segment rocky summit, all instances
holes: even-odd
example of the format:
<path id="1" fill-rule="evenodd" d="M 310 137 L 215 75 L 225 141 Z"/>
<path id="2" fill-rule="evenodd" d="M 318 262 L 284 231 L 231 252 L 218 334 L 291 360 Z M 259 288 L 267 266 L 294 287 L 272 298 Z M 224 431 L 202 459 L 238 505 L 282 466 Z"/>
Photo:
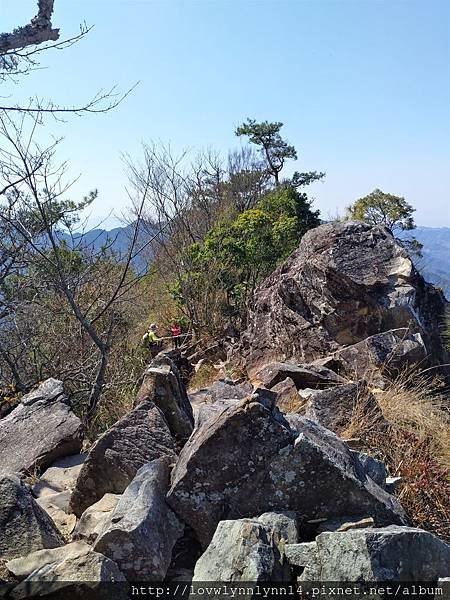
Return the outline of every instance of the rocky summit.
<path id="1" fill-rule="evenodd" d="M 248 328 L 244 335 L 236 357 L 253 377 L 264 367 L 275 361 L 301 363 L 308 363 L 331 356 L 374 335 L 403 328 L 425 349 L 423 355 L 433 364 L 443 364 L 447 362 L 441 334 L 441 327 L 445 317 L 446 303 L 443 294 L 423 279 L 405 250 L 388 229 L 381 226 L 371 227 L 363 222 L 350 222 L 325 224 L 307 232 L 302 239 L 299 248 L 257 288 L 250 310 Z"/>
<path id="2" fill-rule="evenodd" d="M 145 368 L 131 409 L 95 439 L 83 440 L 84 431 L 59 380 L 48 380 L 22 398 L 0 422 L 0 568 L 10 598 L 30 598 L 32 590 L 41 597 L 95 597 L 95 583 L 128 585 L 134 582 L 274 582 L 280 584 L 336 581 L 349 582 L 424 581 L 442 587 L 450 573 L 450 549 L 442 536 L 417 526 L 401 499 L 406 496 L 411 507 L 413 488 L 397 496 L 403 480 L 385 464 L 386 455 L 375 451 L 374 430 L 389 436 L 393 408 L 380 400 L 405 370 L 424 368 L 440 374 L 445 384 L 447 356 L 440 329 L 446 306 L 442 293 L 423 280 L 403 248 L 387 229 L 354 222 L 322 225 L 304 235 L 298 249 L 254 291 L 247 328 L 216 364 L 216 345 L 209 343 L 214 380 L 192 387 L 200 370 L 193 357 L 205 362 L 209 355 L 199 347 L 159 352 Z M 367 446 L 354 434 L 355 422 L 368 428 Z M 416 438 L 408 433 L 406 449 Z"/>

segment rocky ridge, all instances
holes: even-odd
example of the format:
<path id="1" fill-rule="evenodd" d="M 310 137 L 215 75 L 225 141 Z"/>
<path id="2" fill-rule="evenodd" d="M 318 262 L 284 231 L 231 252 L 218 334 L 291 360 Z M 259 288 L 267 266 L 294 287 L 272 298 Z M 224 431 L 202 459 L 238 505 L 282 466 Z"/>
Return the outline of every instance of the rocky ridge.
<path id="1" fill-rule="evenodd" d="M 78 584 L 85 597 L 93 597 L 92 582 L 217 581 L 229 582 L 424 581 L 436 582 L 449 576 L 450 548 L 434 534 L 414 527 L 395 495 L 384 464 L 355 450 L 339 437 L 341 423 L 348 418 L 369 378 L 380 386 L 407 366 L 444 364 L 448 359 L 439 334 L 439 319 L 447 307 L 441 294 L 422 279 L 403 250 L 387 230 L 358 223 L 324 225 L 305 235 L 298 250 L 256 290 L 248 329 L 230 357 L 230 364 L 239 365 L 248 375 L 240 380 L 223 379 L 189 398 L 172 353 L 159 355 L 146 369 L 134 408 L 100 437 L 86 454 L 81 454 L 82 429 L 59 382 L 49 379 L 0 421 L 0 562 L 9 580 L 5 597 L 26 598 L 32 588 L 43 597 L 56 591 L 61 598 L 71 598 Z M 375 396 L 369 395 L 372 414 L 382 420 Z M 23 479 L 40 469 L 40 479 L 31 487 Z M 15 454 L 13 439 L 24 446 Z"/>

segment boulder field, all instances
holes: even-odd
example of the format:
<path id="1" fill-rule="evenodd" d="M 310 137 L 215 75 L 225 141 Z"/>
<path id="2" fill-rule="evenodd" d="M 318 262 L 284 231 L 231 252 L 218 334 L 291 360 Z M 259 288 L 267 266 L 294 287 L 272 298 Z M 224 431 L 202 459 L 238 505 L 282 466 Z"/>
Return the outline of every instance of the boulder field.
<path id="1" fill-rule="evenodd" d="M 207 388 L 188 394 L 177 367 L 176 351 L 159 354 L 145 370 L 133 408 L 82 453 L 83 429 L 59 381 L 49 379 L 25 397 L 0 421 L 0 576 L 5 579 L 4 597 L 108 598 L 100 584 L 118 584 L 116 597 L 126 597 L 127 585 L 137 582 L 274 582 L 281 585 L 299 582 L 428 582 L 445 588 L 450 572 L 450 547 L 433 533 L 414 527 L 394 492 L 397 483 L 380 460 L 356 450 L 339 436 L 364 391 L 368 415 L 384 424 L 373 387 L 381 388 L 405 368 L 445 365 L 449 360 L 440 336 L 440 324 L 447 305 L 441 293 L 423 280 L 400 245 L 385 228 L 352 222 L 324 225 L 307 233 L 294 253 L 255 292 L 247 330 L 228 354 L 228 366 L 239 366 L 245 375 L 238 380 L 224 376 Z"/>

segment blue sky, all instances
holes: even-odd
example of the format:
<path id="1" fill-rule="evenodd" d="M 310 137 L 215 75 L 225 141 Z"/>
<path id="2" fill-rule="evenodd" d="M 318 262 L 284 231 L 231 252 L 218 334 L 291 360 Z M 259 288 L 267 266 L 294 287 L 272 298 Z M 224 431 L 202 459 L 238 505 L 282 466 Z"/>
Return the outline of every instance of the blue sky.
<path id="1" fill-rule="evenodd" d="M 35 72 L 15 86 L 2 86 L 1 95 L 16 100 L 36 94 L 63 103 L 80 103 L 100 89 L 116 84 L 124 90 L 139 80 L 141 85 L 117 109 L 105 115 L 72 118 L 63 124 L 52 124 L 56 135 L 65 135 L 59 158 L 69 161 L 72 175 L 82 174 L 72 193 L 80 195 L 97 186 L 100 195 L 93 210 L 94 218 L 121 211 L 127 202 L 124 187 L 126 181 L 120 156 L 123 151 L 138 156 L 142 139 L 170 142 L 175 149 L 213 147 L 226 152 L 242 142 L 233 135 L 234 128 L 247 117 L 285 122 L 284 134 L 299 150 L 299 160 L 291 166 L 301 170 L 326 170 L 326 180 L 309 188 L 324 218 L 341 213 L 346 205 L 377 187 L 405 197 L 417 208 L 416 221 L 421 225 L 450 226 L 449 194 L 450 182 L 450 1 L 316 0 L 212 0 L 208 1 L 172 0 L 55 0 L 54 26 L 60 27 L 63 36 L 71 36 L 83 20 L 95 27 L 86 39 L 63 52 L 47 52 L 43 60 L 47 69 Z M 36 12 L 34 0 L 0 0 L 3 31 L 24 23 Z"/>

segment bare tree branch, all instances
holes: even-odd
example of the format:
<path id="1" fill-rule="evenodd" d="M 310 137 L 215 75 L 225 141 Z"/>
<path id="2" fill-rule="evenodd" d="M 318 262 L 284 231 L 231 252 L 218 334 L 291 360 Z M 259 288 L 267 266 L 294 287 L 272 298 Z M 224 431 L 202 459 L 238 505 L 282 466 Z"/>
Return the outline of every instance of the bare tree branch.
<path id="1" fill-rule="evenodd" d="M 55 41 L 59 39 L 59 29 L 53 29 L 51 19 L 53 11 L 54 0 L 38 0 L 38 12 L 28 25 L 20 27 L 9 33 L 4 33 L 0 35 L 0 54 L 5 54 L 12 50 L 22 49 L 29 46 L 38 45 L 50 41 Z"/>

